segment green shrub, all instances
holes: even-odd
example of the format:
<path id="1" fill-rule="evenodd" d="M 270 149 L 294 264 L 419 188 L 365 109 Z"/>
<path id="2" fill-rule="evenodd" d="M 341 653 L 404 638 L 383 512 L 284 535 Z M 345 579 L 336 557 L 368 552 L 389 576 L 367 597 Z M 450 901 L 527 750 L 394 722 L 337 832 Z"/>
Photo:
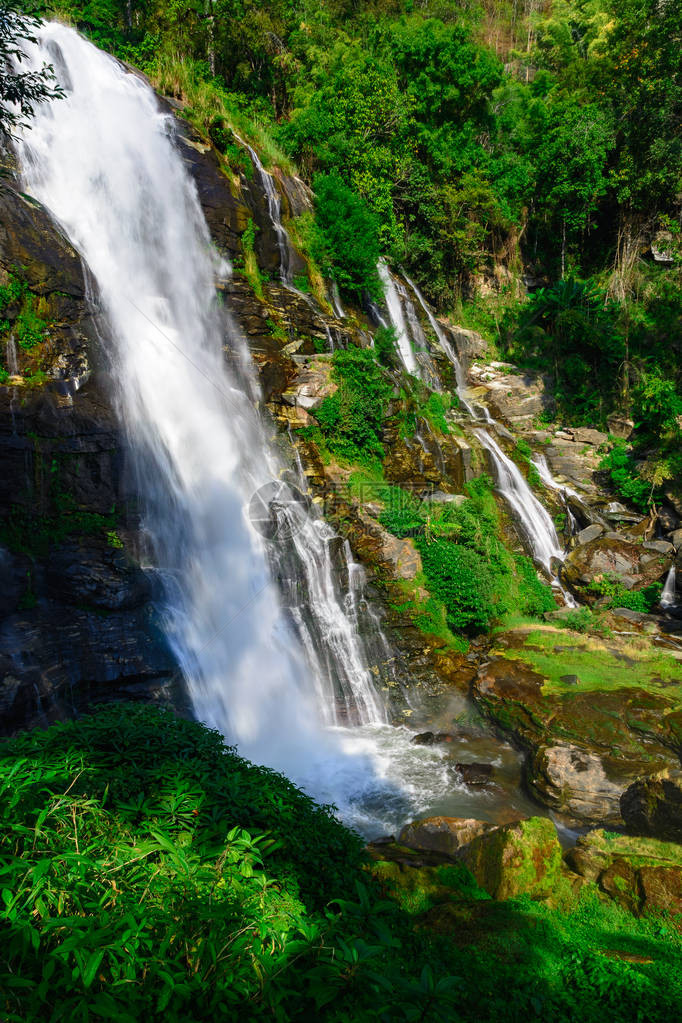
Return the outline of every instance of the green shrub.
<path id="1" fill-rule="evenodd" d="M 374 349 L 376 353 L 378 361 L 383 365 L 392 368 L 398 367 L 399 363 L 396 354 L 397 337 L 395 328 L 391 327 L 379 327 L 374 334 Z"/>
<path id="2" fill-rule="evenodd" d="M 511 554 L 502 541 L 500 515 L 493 495 L 491 478 L 483 476 L 467 484 L 468 500 L 460 504 L 422 502 L 407 492 L 394 488 L 383 496 L 387 507 L 380 517 L 382 524 L 397 537 L 413 537 L 421 556 L 428 589 L 442 602 L 446 610 L 448 628 L 467 631 L 487 631 L 495 620 L 512 613 L 537 617 L 556 607 L 551 587 L 539 579 L 533 561 L 525 555 Z"/>
<path id="3" fill-rule="evenodd" d="M 365 290 L 377 299 L 382 293 L 377 271 L 380 254 L 377 219 L 358 195 L 342 181 L 337 173 L 317 175 L 314 180 L 315 200 L 315 222 L 311 250 L 312 257 L 324 275 L 335 281 L 343 292 L 360 299 Z"/>
<path id="4" fill-rule="evenodd" d="M 628 590 L 616 576 L 606 575 L 598 579 L 593 580 L 589 588 L 591 593 L 601 598 L 606 598 L 605 606 L 609 608 L 626 608 L 643 613 L 650 613 L 658 607 L 662 591 L 662 586 L 661 582 L 656 582 L 640 590 Z"/>
<path id="5" fill-rule="evenodd" d="M 424 538 L 418 538 L 416 544 L 421 556 L 430 591 L 445 605 L 448 625 L 451 629 L 469 631 L 485 631 L 496 615 L 496 607 L 494 579 L 490 566 L 474 551 L 467 547 L 444 540 L 428 541 Z"/>
<path id="6" fill-rule="evenodd" d="M 0 288 L 0 334 L 8 333 L 11 329 L 20 348 L 28 352 L 45 339 L 49 324 L 37 313 L 37 298 L 29 289 L 27 283 L 14 275 L 10 275 L 8 283 Z M 4 315 L 9 318 L 1 319 Z"/>
<path id="7" fill-rule="evenodd" d="M 608 472 L 612 483 L 619 494 L 626 500 L 641 510 L 646 510 L 650 501 L 652 492 L 651 484 L 645 480 L 639 475 L 635 464 L 624 440 L 617 440 L 611 450 L 600 463 L 600 469 Z"/>
<path id="8" fill-rule="evenodd" d="M 391 387 L 378 363 L 373 349 L 350 348 L 336 351 L 333 356 L 332 378 L 338 385 L 337 390 L 323 401 L 314 413 L 325 440 L 327 448 L 334 454 L 355 463 L 371 463 L 383 459 L 384 452 L 381 440 L 382 426 L 386 404 L 391 392 Z"/>
<path id="9" fill-rule="evenodd" d="M 0 746 L 0 870 L 3 876 L 0 909 L 0 1016 L 9 1021 L 115 1019 L 131 1023 L 145 1018 L 181 1020 L 314 1018 L 315 1008 L 339 996 L 351 1017 L 379 1018 L 361 1005 L 374 988 L 366 967 L 359 964 L 357 982 L 345 973 L 360 951 L 368 962 L 391 953 L 391 938 L 374 938 L 373 947 L 357 936 L 375 916 L 376 900 L 360 885 L 361 841 L 334 820 L 330 808 L 316 805 L 282 776 L 244 761 L 214 732 L 151 706 L 112 706 L 90 717 L 12 739 Z M 350 890 L 343 936 L 338 929 L 339 911 L 324 907 Z"/>

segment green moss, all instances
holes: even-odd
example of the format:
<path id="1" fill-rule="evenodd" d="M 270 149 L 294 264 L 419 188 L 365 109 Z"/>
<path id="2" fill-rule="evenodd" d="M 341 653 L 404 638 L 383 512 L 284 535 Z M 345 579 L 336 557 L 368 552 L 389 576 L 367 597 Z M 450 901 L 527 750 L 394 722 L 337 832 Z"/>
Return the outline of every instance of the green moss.
<path id="1" fill-rule="evenodd" d="M 578 677 L 578 683 L 570 685 L 570 692 L 613 691 L 635 688 L 664 697 L 675 708 L 682 708 L 682 665 L 668 654 L 656 651 L 647 645 L 624 644 L 620 647 L 608 646 L 604 640 L 575 633 L 548 627 L 526 631 L 522 635 L 523 643 L 508 649 L 495 649 L 495 654 L 514 660 L 523 661 L 544 677 L 543 693 L 547 695 L 566 695 L 568 688 L 561 676 L 574 675 Z"/>

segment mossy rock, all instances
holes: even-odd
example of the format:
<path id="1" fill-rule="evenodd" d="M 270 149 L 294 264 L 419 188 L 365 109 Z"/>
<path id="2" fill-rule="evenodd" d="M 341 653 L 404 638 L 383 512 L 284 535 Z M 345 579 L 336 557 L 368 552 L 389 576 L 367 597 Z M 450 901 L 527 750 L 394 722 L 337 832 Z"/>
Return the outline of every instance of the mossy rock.
<path id="1" fill-rule="evenodd" d="M 682 842 L 682 771 L 662 773 L 648 778 L 637 779 L 621 797 L 620 805 L 623 818 L 630 829 L 640 834 L 648 835 L 674 842 Z"/>
<path id="2" fill-rule="evenodd" d="M 571 869 L 588 880 L 596 882 L 601 892 L 630 912 L 639 915 L 650 913 L 667 913 L 682 927 L 682 846 L 676 843 L 660 841 L 656 839 L 624 835 L 597 829 L 580 838 L 575 848 L 566 853 L 566 861 Z"/>
<path id="3" fill-rule="evenodd" d="M 458 853 L 458 858 L 470 871 L 480 886 L 494 899 L 500 900 L 529 895 L 534 898 L 548 898 L 563 887 L 562 864 L 562 853 L 554 824 L 547 818 L 534 817 L 501 827 L 472 841 Z"/>

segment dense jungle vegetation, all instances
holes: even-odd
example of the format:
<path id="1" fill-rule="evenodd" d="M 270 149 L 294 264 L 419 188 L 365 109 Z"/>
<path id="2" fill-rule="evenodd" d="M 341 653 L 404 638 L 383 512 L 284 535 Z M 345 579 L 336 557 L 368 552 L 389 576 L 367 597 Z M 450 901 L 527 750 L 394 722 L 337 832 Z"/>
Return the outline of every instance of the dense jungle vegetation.
<path id="1" fill-rule="evenodd" d="M 63 0 L 34 8 L 70 19 L 98 44 L 145 69 L 157 84 L 187 100 L 193 118 L 239 168 L 244 159 L 225 126 L 236 125 L 256 142 L 266 162 L 293 163 L 317 190 L 316 222 L 301 232 L 321 268 L 351 296 L 378 290 L 374 258 L 382 251 L 393 264 L 404 266 L 435 306 L 484 333 L 504 357 L 553 374 L 559 418 L 570 410 L 572 420 L 606 427 L 608 415 L 617 412 L 635 422 L 634 445 L 608 466 L 625 496 L 639 495 L 644 505 L 652 491 L 680 480 L 682 464 L 679 448 L 682 410 L 680 232 L 682 181 L 682 35 L 678 5 L 670 0 L 341 0 Z M 532 297 L 526 301 L 522 280 L 531 285 Z"/>
<path id="2" fill-rule="evenodd" d="M 682 999 L 679 970 L 680 934 L 665 919 L 637 919 L 589 894 L 567 913 L 527 899 L 495 903 L 464 868 L 453 864 L 418 871 L 419 887 L 404 889 L 368 870 L 359 839 L 280 775 L 242 760 L 215 732 L 151 707 L 119 705 L 82 719 L 15 738 L 0 745 L 0 917 L 0 1016 L 9 1023 L 36 1021 L 244 1020 L 415 1021 L 599 1021 L 668 1023 Z"/>
<path id="3" fill-rule="evenodd" d="M 393 264 L 404 266 L 435 305 L 485 333 L 504 357 L 553 374 L 559 415 L 570 410 L 572 420 L 604 426 L 612 412 L 634 419 L 634 446 L 608 466 L 624 495 L 646 501 L 653 490 L 680 480 L 681 380 L 680 197 L 682 193 L 682 36 L 678 6 L 670 0 L 368 0 L 176 0 L 172 3 L 132 0 L 63 0 L 29 5 L 40 14 L 55 13 L 72 21 L 98 44 L 145 69 L 156 83 L 186 99 L 194 119 L 238 166 L 242 157 L 225 126 L 237 125 L 257 142 L 266 161 L 293 162 L 317 192 L 316 221 L 301 232 L 321 268 L 351 296 L 378 290 L 374 258 L 382 251 Z M 522 279 L 533 287 L 530 302 L 523 295 Z"/>

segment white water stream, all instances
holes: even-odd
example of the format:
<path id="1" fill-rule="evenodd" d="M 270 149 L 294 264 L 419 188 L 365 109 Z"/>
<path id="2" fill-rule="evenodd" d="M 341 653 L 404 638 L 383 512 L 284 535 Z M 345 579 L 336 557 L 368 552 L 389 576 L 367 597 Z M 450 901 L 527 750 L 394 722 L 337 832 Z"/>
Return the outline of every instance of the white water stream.
<path id="1" fill-rule="evenodd" d="M 674 564 L 669 570 L 660 600 L 660 604 L 662 608 L 668 608 L 677 606 L 676 587 L 676 570 Z"/>
<path id="2" fill-rule="evenodd" d="M 391 324 L 395 331 L 399 355 L 406 371 L 416 376 L 420 376 L 418 366 L 412 346 L 404 315 L 401 301 L 393 278 L 385 261 L 381 260 L 377 267 L 379 275 L 385 290 L 385 300 Z"/>
<path id="3" fill-rule="evenodd" d="M 37 110 L 31 129 L 16 146 L 23 188 L 45 204 L 84 258 L 95 282 L 102 345 L 106 352 L 116 408 L 126 435 L 143 510 L 143 524 L 164 594 L 161 609 L 165 631 L 185 677 L 197 716 L 222 731 L 248 757 L 283 771 L 318 798 L 336 802 L 343 817 L 369 834 L 395 829 L 408 818 L 433 811 L 494 818 L 500 796 L 467 789 L 453 772 L 454 759 L 470 760 L 476 752 L 465 737 L 449 748 L 411 745 L 412 729 L 391 727 L 381 690 L 392 681 L 382 673 L 392 654 L 363 595 L 363 573 L 323 519 L 278 486 L 291 473 L 268 442 L 253 403 L 257 388 L 248 353 L 216 300 L 215 281 L 230 270 L 214 251 L 193 183 L 174 144 L 174 124 L 144 82 L 63 25 L 48 24 L 28 52 L 34 68 L 52 62 L 67 96 Z M 518 769 L 518 757 L 489 740 L 485 759 Z M 223 346 L 230 348 L 239 374 L 225 368 Z M 259 512 L 253 517 L 253 494 L 263 494 Z M 274 223 L 281 223 L 275 201 L 269 211 Z M 277 536 L 263 535 L 263 523 L 273 525 Z M 261 183 L 271 204 L 266 176 Z"/>
<path id="4" fill-rule="evenodd" d="M 185 676 L 197 716 L 238 742 L 244 755 L 283 771 L 321 799 L 336 801 L 345 817 L 381 831 L 416 811 L 414 788 L 401 766 L 409 737 L 386 724 L 387 712 L 377 687 L 382 670 L 370 662 L 359 636 L 359 618 L 366 613 L 358 570 L 327 524 L 295 501 L 271 502 L 269 492 L 284 468 L 268 444 L 245 385 L 225 369 L 222 346 L 240 347 L 215 299 L 214 277 L 230 271 L 214 252 L 194 187 L 173 144 L 173 119 L 160 112 L 155 95 L 142 81 L 66 27 L 52 23 L 41 30 L 39 45 L 29 51 L 34 65 L 53 62 L 67 98 L 39 108 L 31 129 L 17 146 L 23 187 L 49 208 L 86 261 L 96 281 L 116 406 L 127 436 L 144 508 L 144 523 L 165 595 L 163 610 L 165 630 Z M 247 515 L 251 496 L 262 488 L 279 537 L 264 540 Z M 388 815 L 364 809 L 383 790 Z M 428 787 L 419 793 L 419 809 L 433 802 Z M 339 586 L 338 562 L 345 566 L 346 581 Z"/>

